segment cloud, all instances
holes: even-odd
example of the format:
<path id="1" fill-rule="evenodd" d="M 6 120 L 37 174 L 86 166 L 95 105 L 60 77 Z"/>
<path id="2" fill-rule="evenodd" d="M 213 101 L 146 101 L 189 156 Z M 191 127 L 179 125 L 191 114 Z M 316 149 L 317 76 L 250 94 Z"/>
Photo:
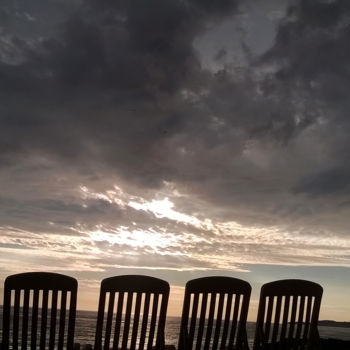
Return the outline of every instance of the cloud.
<path id="1" fill-rule="evenodd" d="M 203 64 L 206 51 L 195 46 L 196 39 L 212 32 L 225 21 L 234 22 L 248 10 L 237 1 L 195 1 L 151 0 L 153 6 L 138 1 L 74 2 L 34 2 L 30 5 L 20 1 L 16 9 L 8 1 L 1 6 L 0 16 L 6 18 L 0 33 L 0 97 L 3 102 L 0 108 L 0 165 L 2 250 L 14 249 L 21 256 L 15 245 L 32 250 L 34 256 L 46 247 L 51 258 L 63 259 L 68 253 L 76 269 L 96 266 L 105 271 L 116 266 L 124 266 L 172 269 L 239 269 L 243 263 L 294 264 L 337 264 L 348 266 L 347 251 L 349 226 L 347 222 L 348 176 L 349 123 L 347 118 L 349 85 L 348 68 L 348 17 L 350 9 L 346 2 L 295 1 L 275 28 L 276 36 L 273 46 L 260 56 L 244 42 L 239 53 L 245 60 L 241 66 L 229 61 L 229 44 L 219 51 L 212 66 Z"/>

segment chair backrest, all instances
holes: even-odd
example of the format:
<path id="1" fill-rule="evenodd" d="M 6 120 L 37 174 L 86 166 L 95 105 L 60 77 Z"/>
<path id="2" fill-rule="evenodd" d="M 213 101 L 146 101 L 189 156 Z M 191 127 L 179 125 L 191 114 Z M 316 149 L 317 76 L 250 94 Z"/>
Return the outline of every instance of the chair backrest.
<path id="1" fill-rule="evenodd" d="M 155 346 L 156 349 L 161 349 L 164 345 L 164 332 L 169 292 L 169 284 L 165 281 L 154 277 L 137 275 L 125 275 L 104 279 L 101 283 L 94 350 L 107 349 L 150 349 Z"/>
<path id="2" fill-rule="evenodd" d="M 238 349 L 247 349 L 246 322 L 251 290 L 251 285 L 247 282 L 236 278 L 217 276 L 200 278 L 188 281 L 186 285 L 182 316 L 178 350 L 189 349 L 233 349 L 234 347 Z"/>
<path id="3" fill-rule="evenodd" d="M 35 349 L 39 347 L 42 349 L 58 349 L 73 349 L 73 343 L 76 309 L 77 287 L 77 282 L 74 278 L 56 273 L 36 272 L 30 272 L 13 275 L 6 278 L 4 289 L 3 320 L 2 349 Z"/>
<path id="4" fill-rule="evenodd" d="M 312 348 L 318 340 L 318 336 L 317 325 L 323 289 L 320 285 L 309 281 L 292 279 L 268 283 L 262 286 L 261 290 L 254 343 L 254 350 L 267 348 L 286 349 L 297 349 Z"/>

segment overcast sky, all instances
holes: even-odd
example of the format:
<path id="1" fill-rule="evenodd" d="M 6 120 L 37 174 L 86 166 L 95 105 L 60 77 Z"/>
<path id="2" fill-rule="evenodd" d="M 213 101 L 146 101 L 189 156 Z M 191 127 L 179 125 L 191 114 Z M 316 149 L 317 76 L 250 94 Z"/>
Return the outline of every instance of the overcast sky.
<path id="1" fill-rule="evenodd" d="M 253 286 L 253 310 L 262 284 L 278 278 L 307 278 L 320 283 L 326 288 L 321 317 L 350 321 L 349 291 L 350 287 L 350 164 L 349 160 L 350 50 L 350 2 L 346 0 L 217 0 L 105 0 L 1 0 L 0 9 L 0 278 L 16 272 L 46 270 L 68 274 L 78 278 L 80 285 L 79 308 L 96 309 L 99 284 L 102 278 L 123 273 L 143 273 L 165 278 L 173 287 L 171 314 L 180 314 L 182 288 L 187 280 L 204 275 L 230 275 L 248 280 Z"/>

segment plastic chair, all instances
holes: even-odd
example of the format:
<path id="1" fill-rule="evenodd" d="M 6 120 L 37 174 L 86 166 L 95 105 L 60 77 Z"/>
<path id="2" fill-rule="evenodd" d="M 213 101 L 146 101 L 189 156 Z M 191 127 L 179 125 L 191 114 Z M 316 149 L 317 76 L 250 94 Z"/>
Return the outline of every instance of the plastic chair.
<path id="1" fill-rule="evenodd" d="M 319 349 L 320 343 L 317 326 L 321 301 L 323 290 L 321 286 L 313 282 L 302 280 L 290 279 L 268 283 L 262 286 L 261 290 L 253 350 L 264 349 Z"/>
<path id="2" fill-rule="evenodd" d="M 117 276 L 105 279 L 101 283 L 94 350 L 107 349 L 147 349 L 164 349 L 164 332 L 169 292 L 169 284 L 165 281 L 154 277 L 135 275 L 127 275 L 123 276 Z"/>
<path id="3" fill-rule="evenodd" d="M 214 276 L 195 279 L 186 283 L 178 350 L 201 349 L 249 349 L 247 340 L 246 327 L 246 322 L 251 291 L 251 285 L 247 282 L 239 279 L 228 277 Z"/>
<path id="4" fill-rule="evenodd" d="M 77 282 L 74 278 L 56 273 L 38 272 L 31 272 L 13 275 L 6 278 L 4 289 L 3 320 L 2 349 L 7 349 L 11 348 L 16 349 L 20 347 L 23 349 L 35 349 L 40 346 L 40 349 L 61 349 L 65 346 L 66 349 L 73 349 L 74 332 L 76 312 Z M 68 323 L 66 326 L 66 319 L 68 315 Z M 58 333 L 55 331 L 58 327 Z"/>

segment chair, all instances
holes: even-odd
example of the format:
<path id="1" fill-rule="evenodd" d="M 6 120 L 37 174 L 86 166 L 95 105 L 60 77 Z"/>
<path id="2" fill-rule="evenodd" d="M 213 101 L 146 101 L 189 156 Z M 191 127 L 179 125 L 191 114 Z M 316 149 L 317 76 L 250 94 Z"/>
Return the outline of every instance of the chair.
<path id="1" fill-rule="evenodd" d="M 160 279 L 148 276 L 132 275 L 125 275 L 104 279 L 101 283 L 100 295 L 98 309 L 95 343 L 94 350 L 109 349 L 145 349 L 149 349 L 153 348 L 158 349 L 164 349 L 164 332 L 169 292 L 169 283 Z M 112 324 L 114 324 L 114 329 L 112 333 Z"/>
<path id="2" fill-rule="evenodd" d="M 262 286 L 261 291 L 258 312 L 254 344 L 253 350 L 264 349 L 318 349 L 320 344 L 317 326 L 319 313 L 323 289 L 320 285 L 312 282 L 303 280 L 290 279 L 268 283 Z"/>
<path id="3" fill-rule="evenodd" d="M 63 349 L 64 345 L 67 350 L 73 349 L 73 344 L 76 309 L 77 287 L 77 282 L 74 278 L 56 273 L 34 272 L 12 275 L 6 278 L 4 289 L 3 318 L 2 350 L 11 348 L 16 349 L 35 349 L 40 346 L 40 349 Z M 66 319 L 68 316 L 68 324 L 66 328 Z M 58 335 L 55 329 L 58 328 Z"/>
<path id="4" fill-rule="evenodd" d="M 239 279 L 228 277 L 213 276 L 195 279 L 186 283 L 178 350 L 187 350 L 195 348 L 196 350 L 207 349 L 249 349 L 247 340 L 246 327 L 246 322 L 251 291 L 251 287 L 249 283 Z"/>

